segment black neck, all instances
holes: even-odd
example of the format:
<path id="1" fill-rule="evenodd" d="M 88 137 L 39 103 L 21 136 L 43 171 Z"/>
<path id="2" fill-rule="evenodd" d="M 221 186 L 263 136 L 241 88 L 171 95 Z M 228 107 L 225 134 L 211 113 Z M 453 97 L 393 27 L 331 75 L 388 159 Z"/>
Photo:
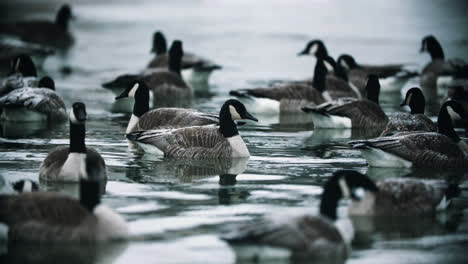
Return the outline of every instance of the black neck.
<path id="1" fill-rule="evenodd" d="M 325 186 L 323 191 L 322 196 L 320 207 L 320 214 L 325 216 L 333 220 L 337 219 L 336 209 L 338 205 L 338 202 L 341 197 L 341 190 L 339 189 L 338 178 L 334 178 L 336 179 L 331 179 Z"/>
<path id="2" fill-rule="evenodd" d="M 181 73 L 181 57 L 175 56 L 177 57 L 174 57 L 169 54 L 169 70 L 172 72 L 174 72 L 180 75 Z"/>
<path id="3" fill-rule="evenodd" d="M 80 202 L 82 206 L 86 208 L 91 212 L 93 212 L 94 208 L 100 203 L 100 183 L 97 181 L 90 180 L 80 179 Z"/>
<path id="4" fill-rule="evenodd" d="M 70 148 L 69 146 L 70 153 L 86 153 L 85 138 L 85 124 L 74 124 L 70 122 Z"/>
<path id="5" fill-rule="evenodd" d="M 135 101 L 133 109 L 133 114 L 138 117 L 140 117 L 144 114 L 149 111 L 149 90 L 145 87 L 140 86 L 137 91 L 135 97 Z"/>
<path id="6" fill-rule="evenodd" d="M 313 87 L 321 92 L 325 91 L 326 85 L 325 85 L 327 70 L 322 59 L 318 59 L 314 70 L 313 83 Z"/>
<path id="7" fill-rule="evenodd" d="M 316 53 L 316 58 L 318 59 L 322 59 L 328 56 L 328 52 L 325 46 L 323 45 L 319 45 L 318 49 Z"/>
<path id="8" fill-rule="evenodd" d="M 414 94 L 412 99 L 411 97 L 411 99 L 409 105 L 411 112 L 411 114 L 424 114 L 425 108 L 425 99 L 423 98 L 413 98 L 416 97 Z"/>
<path id="9" fill-rule="evenodd" d="M 64 15 L 60 13 L 59 13 L 56 18 L 55 23 L 58 26 L 64 31 L 68 30 L 69 17 Z"/>
<path id="10" fill-rule="evenodd" d="M 378 87 L 367 87 L 367 99 L 379 105 L 379 100 L 380 88 Z"/>
<path id="11" fill-rule="evenodd" d="M 220 126 L 219 130 L 222 135 L 226 138 L 227 138 L 238 135 L 237 125 L 235 123 L 232 119 L 229 108 L 229 105 L 223 105 L 223 106 L 220 111 L 219 117 L 220 121 Z"/>
<path id="12" fill-rule="evenodd" d="M 445 58 L 443 50 L 441 46 L 438 42 L 434 42 L 433 45 L 428 51 L 430 53 L 431 57 L 432 60 L 437 59 L 443 59 Z"/>
<path id="13" fill-rule="evenodd" d="M 340 78 L 346 81 L 348 81 L 348 77 L 345 69 L 340 63 L 338 63 L 335 70 L 335 75 Z"/>
<path id="14" fill-rule="evenodd" d="M 452 120 L 448 112 L 446 107 L 442 107 L 439 113 L 438 118 L 438 129 L 439 133 L 443 134 L 451 138 L 456 142 L 459 142 L 460 140 L 459 136 L 455 132 L 453 127 Z"/>

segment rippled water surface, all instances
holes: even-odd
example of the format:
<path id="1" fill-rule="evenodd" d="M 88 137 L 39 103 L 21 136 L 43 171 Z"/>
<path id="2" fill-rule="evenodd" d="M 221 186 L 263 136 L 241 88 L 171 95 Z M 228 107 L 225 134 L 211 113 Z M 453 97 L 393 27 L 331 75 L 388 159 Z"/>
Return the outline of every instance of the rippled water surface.
<path id="1" fill-rule="evenodd" d="M 327 1 L 323 0 L 265 1 L 139 1 L 75 1 L 73 8 L 76 17 L 71 26 L 77 42 L 68 53 L 46 59 L 42 72 L 56 79 L 56 87 L 68 106 L 78 100 L 86 103 L 89 116 L 86 144 L 99 150 L 106 161 L 109 179 L 103 201 L 122 214 L 128 221 L 135 238 L 128 243 L 92 246 L 64 245 L 56 246 L 20 245 L 0 251 L 8 253 L 8 261 L 18 263 L 28 260 L 46 263 L 63 261 L 85 263 L 241 263 L 240 255 L 253 249 L 231 247 L 218 238 L 224 225 L 234 222 L 246 221 L 272 213 L 286 213 L 291 210 L 316 212 L 323 184 L 336 169 L 357 169 L 375 179 L 394 177 L 443 178 L 442 174 L 434 171 L 401 169 L 369 169 L 359 152 L 348 148 L 345 143 L 350 139 L 370 137 L 372 131 L 331 130 L 313 131 L 313 126 L 298 123 L 302 116 L 279 116 L 274 113 L 256 115 L 261 122 L 244 125 L 240 132 L 253 156 L 249 160 L 205 161 L 169 160 L 129 150 L 123 134 L 130 115 L 112 112 L 115 94 L 99 86 L 119 74 L 142 71 L 152 57 L 149 52 L 152 35 L 155 30 L 162 30 L 169 40 L 182 39 L 186 50 L 198 53 L 222 65 L 223 69 L 211 75 L 209 91 L 196 96 L 191 107 L 205 111 L 217 112 L 231 89 L 249 87 L 273 79 L 299 79 L 311 76 L 316 59 L 295 57 L 309 39 L 322 38 L 333 56 L 346 52 L 354 55 L 358 61 L 369 63 L 411 63 L 419 68 L 429 60 L 429 55 L 418 54 L 421 38 L 427 34 L 434 34 L 441 40 L 447 57 L 468 58 L 468 29 L 467 6 L 464 1 Z M 461 198 L 456 200 L 456 209 L 433 218 L 381 219 L 368 218 L 353 219 L 357 232 L 349 263 L 466 263 L 466 251 L 468 244 L 467 191 L 464 187 Z M 38 179 L 37 171 L 41 162 L 52 148 L 68 143 L 68 124 L 49 127 L 4 124 L 0 136 L 0 175 L 9 182 L 22 178 Z M 53 17 L 60 3 L 56 1 L 21 1 L 4 2 L 8 11 L 2 20 L 14 20 L 20 18 Z M 388 92 L 381 95 L 382 104 L 386 112 L 404 111 L 398 107 L 401 99 L 399 92 Z M 262 249 L 268 256 L 264 263 L 287 262 L 287 253 L 279 250 Z M 76 185 L 41 185 L 42 189 L 50 189 L 76 195 Z M 430 107 L 430 114 L 435 117 L 438 105 Z M 72 74 L 60 73 L 63 67 L 71 68 Z"/>

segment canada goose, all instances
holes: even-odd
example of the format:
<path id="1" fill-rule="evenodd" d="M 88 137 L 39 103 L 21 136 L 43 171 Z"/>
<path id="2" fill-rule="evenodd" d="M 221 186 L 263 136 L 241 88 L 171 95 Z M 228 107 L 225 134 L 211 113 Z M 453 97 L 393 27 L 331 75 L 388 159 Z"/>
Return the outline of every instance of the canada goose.
<path id="1" fill-rule="evenodd" d="M 123 98 L 130 97 L 135 99 L 132 116 L 131 117 L 126 130 L 126 134 L 135 131 L 174 128 L 193 126 L 200 126 L 219 123 L 219 120 L 217 116 L 203 113 L 193 109 L 175 108 L 160 108 L 149 111 L 149 90 L 145 83 L 140 81 L 125 89 L 122 94 L 116 97 L 116 100 Z"/>
<path id="2" fill-rule="evenodd" d="M 10 24 L 0 24 L 0 31 L 9 34 L 16 35 L 22 40 L 35 43 L 45 44 L 61 48 L 66 48 L 72 45 L 74 41 L 73 35 L 69 32 L 69 21 L 73 18 L 71 9 L 69 5 L 65 4 L 59 9 L 54 22 L 50 21 L 35 20 L 27 21 L 20 21 Z"/>
<path id="3" fill-rule="evenodd" d="M 356 74 L 358 78 L 362 74 L 365 76 L 372 74 L 377 76 L 379 78 L 386 78 L 395 76 L 407 78 L 412 77 L 417 75 L 417 73 L 408 71 L 405 67 L 405 64 L 400 64 L 378 65 L 364 65 L 358 64 L 352 56 L 348 54 L 343 54 L 338 57 L 337 62 L 340 66 L 344 67 L 345 70 L 348 71 L 348 75 L 352 76 Z M 360 73 L 361 70 L 364 73 Z"/>
<path id="4" fill-rule="evenodd" d="M 161 31 L 156 31 L 153 35 L 153 43 L 151 51 L 153 53 L 156 55 L 151 61 L 146 68 L 167 68 L 169 63 L 169 57 L 167 53 L 167 46 L 165 37 Z M 187 69 L 192 68 L 197 71 L 205 71 L 210 72 L 214 70 L 221 69 L 221 66 L 217 65 L 210 61 L 206 59 L 199 57 L 192 53 L 184 52 L 182 59 L 182 69 Z"/>
<path id="5" fill-rule="evenodd" d="M 437 82 L 439 76 L 449 76 L 457 78 L 468 78 L 468 63 L 461 59 L 452 59 L 446 60 L 443 49 L 437 39 L 432 35 L 428 35 L 423 38 L 421 46 L 420 52 L 428 52 L 431 57 L 431 61 L 423 68 L 420 80 L 421 87 L 430 91 L 437 91 Z"/>
<path id="6" fill-rule="evenodd" d="M 28 179 L 24 179 L 17 181 L 12 184 L 13 189 L 18 193 L 34 192 L 39 190 L 39 186 L 38 183 Z"/>
<path id="7" fill-rule="evenodd" d="M 396 133 L 404 131 L 418 131 L 435 132 L 437 131 L 437 127 L 428 117 L 424 115 L 425 105 L 425 98 L 421 90 L 417 87 L 413 87 L 407 91 L 406 96 L 403 102 L 400 106 L 408 105 L 412 111 L 409 113 L 397 113 L 390 118 L 381 136 L 389 136 Z"/>
<path id="8" fill-rule="evenodd" d="M 87 117 L 86 109 L 84 103 L 77 102 L 73 104 L 69 114 L 70 120 L 70 142 L 69 146 L 59 146 L 50 151 L 47 156 L 41 164 L 39 170 L 39 179 L 47 181 L 70 182 L 78 182 L 80 178 L 79 177 L 87 157 L 92 157 L 93 160 L 99 161 L 92 164 L 98 167 L 92 168 L 95 172 L 99 172 L 103 177 L 103 181 L 107 180 L 106 168 L 104 160 L 101 156 L 95 149 L 85 146 L 85 124 Z"/>
<path id="9" fill-rule="evenodd" d="M 359 199 L 351 201 L 348 210 L 348 214 L 353 216 L 362 215 L 400 216 L 419 215 L 427 215 L 434 214 L 438 211 L 446 209 L 453 197 L 457 196 L 460 190 L 458 186 L 454 184 L 448 184 L 442 181 L 401 178 L 391 178 L 376 182 L 379 192 L 370 192 L 364 189 L 361 193 L 358 189 L 354 193 Z"/>
<path id="10" fill-rule="evenodd" d="M 102 241 L 128 238 L 129 230 L 124 219 L 108 207 L 100 203 L 100 188 L 101 180 L 105 176 L 100 168 L 102 161 L 101 156 L 87 155 L 83 160 L 82 166 L 77 169 L 80 186 L 80 201 L 52 192 L 31 192 L 14 195 L 0 195 L 0 221 L 8 226 L 8 241 Z"/>
<path id="11" fill-rule="evenodd" d="M 344 260 L 350 253 L 350 244 L 354 236 L 354 231 L 352 223 L 347 219 L 337 219 L 337 209 L 339 202 L 342 198 L 358 199 L 354 193 L 356 190 L 362 188 L 372 193 L 378 192 L 378 188 L 370 179 L 363 175 L 354 171 L 341 170 L 334 173 L 325 184 L 321 198 L 319 215 L 307 214 L 301 213 L 296 215 L 276 214 L 265 217 L 259 222 L 250 221 L 246 223 L 238 224 L 222 235 L 222 238 L 233 244 L 239 244 L 243 243 L 254 244 L 263 244 L 292 250 L 293 256 L 298 258 L 305 257 L 309 259 L 312 257 L 323 258 L 340 258 Z"/>
<path id="12" fill-rule="evenodd" d="M 3 79 L 1 84 L 0 91 L 0 96 L 4 95 L 8 93 L 12 90 L 27 87 L 37 87 L 37 71 L 34 63 L 29 55 L 22 54 L 14 58 L 11 62 L 10 72 L 7 77 Z"/>
<path id="13" fill-rule="evenodd" d="M 37 88 L 29 87 L 14 90 L 0 98 L 1 119 L 12 122 L 38 122 L 42 121 L 52 123 L 65 121 L 67 118 L 66 108 L 64 103 L 60 96 L 55 91 L 55 86 L 54 82 L 50 77 L 46 76 L 40 80 Z"/>
<path id="14" fill-rule="evenodd" d="M 182 79 L 181 72 L 181 59 L 183 55 L 182 42 L 176 39 L 172 44 L 169 53 L 169 65 L 167 70 L 161 69 L 155 70 L 148 74 L 127 74 L 119 76 L 114 80 L 103 84 L 101 86 L 114 90 L 120 90 L 125 89 L 130 86 L 139 81 L 143 81 L 153 93 L 154 105 L 159 107 L 166 106 L 174 106 L 174 104 L 182 104 L 190 100 L 192 96 L 192 88 Z M 156 98 L 165 98 L 165 100 L 156 100 Z"/>
<path id="15" fill-rule="evenodd" d="M 319 58 L 316 63 L 312 85 L 300 82 L 290 82 L 283 83 L 269 87 L 236 90 L 230 91 L 230 95 L 254 101 L 257 108 L 263 104 L 256 102 L 260 99 L 268 99 L 277 105 L 277 111 L 283 112 L 283 109 L 293 112 L 301 112 L 301 107 L 311 103 L 318 104 L 331 100 L 343 97 L 358 97 L 345 81 L 333 75 L 326 73 L 334 71 L 335 63 L 331 57 L 325 57 L 324 59 Z M 263 109 L 255 109 L 257 111 L 263 111 Z"/>
<path id="16" fill-rule="evenodd" d="M 41 65 L 47 56 L 54 54 L 54 50 L 50 48 L 35 44 L 28 43 L 17 40 L 18 41 L 8 40 L 0 40 L 0 73 L 7 74 L 10 69 L 11 61 L 18 56 L 23 54 L 31 56 L 35 61 L 37 65 Z"/>
<path id="17" fill-rule="evenodd" d="M 366 159 L 369 165 L 375 167 L 414 167 L 441 168 L 463 168 L 468 166 L 468 147 L 458 136 L 453 128 L 452 120 L 464 117 L 464 111 L 460 104 L 454 101 L 448 101 L 443 104 L 438 115 L 438 133 L 434 132 L 401 132 L 391 136 L 382 137 L 366 140 L 357 140 L 348 142 L 351 146 L 360 150 Z"/>
<path id="18" fill-rule="evenodd" d="M 320 58 L 324 58 L 328 56 L 328 52 L 327 49 L 322 41 L 318 39 L 316 39 L 308 42 L 306 46 L 302 51 L 298 53 L 298 56 L 306 55 L 310 55 L 314 56 L 318 59 Z"/>
<path id="19" fill-rule="evenodd" d="M 236 100 L 230 99 L 225 102 L 221 108 L 219 115 L 220 124 L 219 128 L 210 126 L 198 126 L 175 129 L 149 130 L 147 131 L 137 131 L 127 134 L 128 139 L 136 142 L 147 152 L 161 155 L 162 154 L 166 157 L 178 157 L 198 159 L 211 158 L 236 158 L 249 157 L 250 154 L 243 140 L 239 134 L 235 120 L 249 119 L 255 121 L 259 121 L 250 114 L 242 103 Z"/>
<path id="20" fill-rule="evenodd" d="M 364 128 L 383 127 L 388 123 L 388 118 L 379 106 L 378 99 L 380 88 L 378 77 L 375 75 L 370 75 L 368 79 L 366 87 L 368 99 L 361 100 L 356 98 L 345 97 L 323 103 L 317 106 L 306 106 L 302 108 L 303 111 L 311 114 L 315 128 Z"/>

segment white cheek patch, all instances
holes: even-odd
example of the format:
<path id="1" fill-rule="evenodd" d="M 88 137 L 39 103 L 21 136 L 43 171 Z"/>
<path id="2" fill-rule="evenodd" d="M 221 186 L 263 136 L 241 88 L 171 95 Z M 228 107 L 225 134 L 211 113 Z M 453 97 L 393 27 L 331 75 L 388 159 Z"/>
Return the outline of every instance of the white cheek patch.
<path id="1" fill-rule="evenodd" d="M 407 98 L 405 102 L 406 105 L 409 105 L 411 101 L 412 95 L 414 94 L 410 93 Z"/>
<path id="2" fill-rule="evenodd" d="M 333 66 L 329 63 L 326 61 L 324 61 L 324 64 L 327 69 L 329 72 L 333 72 L 334 70 Z"/>
<path id="3" fill-rule="evenodd" d="M 19 57 L 18 59 L 15 66 L 15 70 L 18 71 L 19 71 L 19 67 L 21 59 Z"/>
<path id="4" fill-rule="evenodd" d="M 69 117 L 71 122 L 74 124 L 79 123 L 74 113 L 73 107 L 70 111 Z"/>
<path id="5" fill-rule="evenodd" d="M 346 69 L 350 69 L 350 68 L 346 62 L 345 60 L 341 60 L 340 64 Z"/>
<path id="6" fill-rule="evenodd" d="M 242 119 L 240 115 L 235 108 L 236 107 L 234 107 L 231 105 L 229 106 L 231 117 L 234 120 L 238 120 Z"/>
<path id="7" fill-rule="evenodd" d="M 454 111 L 452 107 L 448 106 L 447 107 L 447 111 L 450 116 L 452 120 L 453 121 L 460 120 L 462 119 L 460 115 L 456 112 Z"/>
<path id="8" fill-rule="evenodd" d="M 26 192 L 32 192 L 32 183 L 29 181 L 25 181 L 23 187 L 22 191 L 23 193 Z"/>
<path id="9" fill-rule="evenodd" d="M 315 55 L 316 51 L 317 53 L 318 48 L 318 44 L 315 44 L 311 46 L 309 50 L 309 54 L 314 55 Z"/>
<path id="10" fill-rule="evenodd" d="M 345 181 L 345 179 L 341 178 L 340 178 L 338 182 L 344 198 L 350 198 L 350 191 L 348 186 Z"/>
<path id="11" fill-rule="evenodd" d="M 134 98 L 135 96 L 135 94 L 136 92 L 139 87 L 139 83 L 135 83 L 131 90 L 130 91 L 128 95 L 128 97 L 130 97 Z"/>

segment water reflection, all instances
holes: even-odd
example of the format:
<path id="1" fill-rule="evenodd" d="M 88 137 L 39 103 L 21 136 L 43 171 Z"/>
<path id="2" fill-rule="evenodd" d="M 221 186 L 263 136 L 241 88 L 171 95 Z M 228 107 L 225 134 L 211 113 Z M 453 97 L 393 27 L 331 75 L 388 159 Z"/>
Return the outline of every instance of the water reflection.
<path id="1" fill-rule="evenodd" d="M 62 127 L 66 123 L 50 124 L 46 122 L 22 122 L 24 123 L 16 122 L 9 122 L 3 121 L 5 122 L 0 123 L 1 129 L 0 137 L 15 139 L 28 137 L 42 135 L 46 133 L 50 130 L 55 129 Z"/>

